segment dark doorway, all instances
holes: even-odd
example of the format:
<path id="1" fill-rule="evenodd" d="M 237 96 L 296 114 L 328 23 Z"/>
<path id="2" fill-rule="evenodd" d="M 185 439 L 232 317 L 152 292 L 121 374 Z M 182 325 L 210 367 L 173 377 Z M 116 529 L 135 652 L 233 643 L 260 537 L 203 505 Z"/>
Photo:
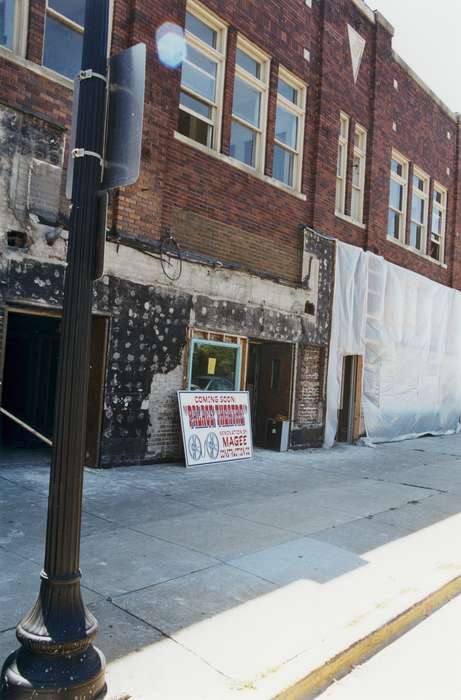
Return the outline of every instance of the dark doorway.
<path id="1" fill-rule="evenodd" d="M 263 343 L 250 342 L 247 381 L 247 387 L 250 392 L 251 402 L 254 439 L 255 445 L 262 447 L 268 447 L 268 433 L 270 421 L 284 422 L 290 419 L 292 391 L 294 346 L 287 343 Z"/>
<path id="2" fill-rule="evenodd" d="M 7 315 L 7 323 L 1 404 L 4 409 L 52 441 L 61 320 L 59 312 L 27 312 L 9 309 Z M 86 465 L 98 467 L 103 406 L 103 395 L 108 319 L 104 317 L 93 316 L 87 430 Z M 43 442 L 7 417 L 3 416 L 0 427 L 1 441 L 4 446 L 20 448 L 44 448 Z"/>
<path id="3" fill-rule="evenodd" d="M 343 360 L 343 365 L 340 410 L 339 408 L 337 439 L 340 442 L 352 442 L 360 437 L 361 427 L 361 392 L 363 368 L 363 360 L 361 356 L 345 356 Z"/>
<path id="4" fill-rule="evenodd" d="M 2 406 L 12 414 L 32 427 L 51 440 L 53 428 L 54 403 L 59 342 L 60 318 L 45 316 L 32 316 L 9 312 L 8 314 L 2 398 Z M 7 447 L 43 447 L 43 443 L 31 434 L 9 419 L 2 418 L 2 441 Z"/>

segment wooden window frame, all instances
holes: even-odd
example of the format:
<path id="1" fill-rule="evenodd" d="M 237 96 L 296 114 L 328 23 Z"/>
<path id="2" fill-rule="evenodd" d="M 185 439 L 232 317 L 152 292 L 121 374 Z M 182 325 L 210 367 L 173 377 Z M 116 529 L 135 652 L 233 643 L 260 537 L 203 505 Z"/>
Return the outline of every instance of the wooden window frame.
<path id="1" fill-rule="evenodd" d="M 430 229 L 430 241 L 433 241 L 439 245 L 439 257 L 433 259 L 443 264 L 445 260 L 445 245 L 446 233 L 447 211 L 448 192 L 446 188 L 441 185 L 437 182 L 434 181 L 432 199 L 432 215 L 434 210 L 438 210 L 442 212 L 442 231 L 439 236 L 439 240 L 436 239 L 438 235 L 432 230 L 433 220 L 433 216 L 431 216 Z M 436 203 L 435 195 L 438 191 L 442 196 L 442 204 Z"/>
<path id="2" fill-rule="evenodd" d="M 408 188 L 409 170 L 409 161 L 396 151 L 392 151 L 391 162 L 394 160 L 402 166 L 404 175 L 400 176 L 393 172 L 391 166 L 390 173 L 390 181 L 393 180 L 403 187 L 402 202 L 402 211 L 398 210 L 391 206 L 389 197 L 388 210 L 398 214 L 401 224 L 399 228 L 399 237 L 398 239 L 391 235 L 387 232 L 387 236 L 389 240 L 406 245 L 407 215 Z"/>
<path id="3" fill-rule="evenodd" d="M 277 91 L 276 111 L 279 106 L 295 115 L 298 119 L 297 140 L 297 148 L 295 149 L 281 142 L 274 138 L 274 144 L 282 149 L 291 153 L 294 157 L 294 163 L 293 184 L 291 185 L 274 177 L 277 181 L 295 191 L 300 192 L 302 188 L 304 137 L 305 129 L 306 103 L 307 89 L 306 84 L 294 76 L 281 66 L 279 68 L 278 79 L 283 81 L 298 92 L 299 98 L 299 104 L 296 105 L 288 100 Z"/>
<path id="4" fill-rule="evenodd" d="M 234 92 L 235 90 L 235 80 L 237 77 L 241 80 L 257 90 L 261 94 L 259 127 L 257 127 L 238 116 L 232 111 L 231 123 L 235 121 L 256 134 L 256 144 L 254 166 L 249 165 L 236 158 L 230 158 L 235 162 L 253 172 L 264 174 L 265 168 L 267 125 L 267 119 L 269 95 L 270 68 L 271 60 L 269 56 L 247 40 L 239 35 L 237 39 L 237 49 L 239 49 L 256 61 L 261 64 L 262 77 L 258 79 L 252 75 L 235 62 Z"/>
<path id="5" fill-rule="evenodd" d="M 14 24 L 12 45 L 11 48 L 5 45 L 1 45 L 1 49 L 25 58 L 27 50 L 28 25 L 29 19 L 29 0 L 14 0 Z"/>
<path id="6" fill-rule="evenodd" d="M 345 216 L 346 206 L 347 174 L 349 145 L 350 117 L 342 111 L 340 113 L 340 123 L 338 143 L 338 149 L 336 169 L 336 186 L 335 209 L 335 214 L 341 216 Z M 343 123 L 345 126 L 346 135 L 343 135 Z M 340 159 L 340 148 L 342 146 L 342 156 Z"/>
<path id="7" fill-rule="evenodd" d="M 414 166 L 412 176 L 411 200 L 410 205 L 410 226 L 408 244 L 410 248 L 418 253 L 425 255 L 427 250 L 428 234 L 428 221 L 429 207 L 430 185 L 430 177 L 422 170 L 416 166 Z M 423 222 L 412 219 L 413 201 L 415 196 L 424 201 L 424 211 Z M 413 224 L 423 227 L 422 228 L 420 247 L 413 246 L 411 243 L 411 229 Z M 415 188 L 414 179 L 415 177 L 421 179 L 424 183 L 424 191 Z"/>
<path id="8" fill-rule="evenodd" d="M 221 141 L 223 107 L 227 36 L 227 25 L 219 19 L 216 15 L 194 0 L 188 0 L 186 7 L 187 11 L 217 33 L 217 44 L 216 48 L 211 47 L 186 29 L 185 31 L 186 43 L 217 64 L 215 100 L 209 100 L 188 87 L 181 85 L 180 90 L 205 103 L 212 109 L 212 119 L 208 118 L 183 105 L 179 104 L 179 110 L 189 114 L 213 127 L 213 136 L 210 144 L 205 147 L 219 152 Z M 193 144 L 200 143 L 188 136 L 183 136 Z"/>
<path id="9" fill-rule="evenodd" d="M 354 177 L 352 180 L 351 218 L 353 222 L 363 224 L 364 206 L 365 183 L 366 169 L 367 139 L 368 134 L 366 129 L 357 123 L 354 129 L 354 136 L 353 159 L 358 158 L 360 163 L 359 185 L 354 184 Z M 358 192 L 359 208 L 358 217 L 354 217 L 354 211 L 353 202 L 354 192 Z M 363 148 L 360 148 L 357 144 L 357 136 L 363 139 Z M 355 167 L 354 162 L 352 167 Z"/>

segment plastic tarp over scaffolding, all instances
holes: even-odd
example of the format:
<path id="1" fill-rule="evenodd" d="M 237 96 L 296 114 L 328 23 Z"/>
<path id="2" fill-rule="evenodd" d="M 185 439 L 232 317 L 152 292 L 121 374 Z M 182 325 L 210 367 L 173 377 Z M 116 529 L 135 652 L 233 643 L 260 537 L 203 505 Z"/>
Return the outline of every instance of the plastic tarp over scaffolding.
<path id="1" fill-rule="evenodd" d="M 335 441 L 340 403 L 343 360 L 347 355 L 361 355 L 364 359 L 362 410 L 366 439 L 372 443 L 402 440 L 426 434 L 438 435 L 456 432 L 460 429 L 461 401 L 461 293 L 429 280 L 422 276 L 387 262 L 382 258 L 353 246 L 337 242 L 335 282 L 330 353 L 328 371 L 325 447 L 331 447 Z"/>

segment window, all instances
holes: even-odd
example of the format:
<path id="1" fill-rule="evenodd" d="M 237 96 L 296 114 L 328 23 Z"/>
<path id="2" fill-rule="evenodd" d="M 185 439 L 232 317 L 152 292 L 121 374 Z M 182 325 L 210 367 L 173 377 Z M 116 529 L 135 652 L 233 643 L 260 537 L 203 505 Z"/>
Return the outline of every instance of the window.
<path id="1" fill-rule="evenodd" d="M 234 87 L 230 153 L 231 157 L 260 172 L 264 171 L 264 150 L 267 104 L 267 95 L 269 75 L 269 59 L 259 51 L 239 38 L 236 55 L 236 67 Z"/>
<path id="2" fill-rule="evenodd" d="M 351 218 L 356 222 L 363 223 L 364 188 L 365 184 L 366 151 L 367 135 L 366 130 L 356 124 L 354 138 L 352 183 Z"/>
<path id="3" fill-rule="evenodd" d="M 219 145 L 222 107 L 224 61 L 225 57 L 225 26 L 194 2 L 187 5 L 185 30 L 187 45 L 187 55 L 182 67 L 179 117 L 178 132 L 210 148 L 218 149 Z"/>
<path id="4" fill-rule="evenodd" d="M 302 152 L 304 128 L 305 104 L 305 86 L 281 69 L 279 73 L 277 96 L 277 103 L 273 165 L 272 177 L 291 188 L 301 189 L 302 169 Z"/>
<path id="5" fill-rule="evenodd" d="M 85 10 L 85 0 L 47 0 L 43 58 L 43 65 L 73 80 L 80 70 L 83 44 L 83 30 Z"/>
<path id="6" fill-rule="evenodd" d="M 240 390 L 241 347 L 239 344 L 193 339 L 191 344 L 189 368 L 189 389 L 199 391 L 231 391 Z"/>
<path id="7" fill-rule="evenodd" d="M 410 234 L 410 246 L 422 253 L 426 253 L 427 231 L 428 203 L 429 193 L 429 178 L 415 167 L 413 177 Z"/>
<path id="8" fill-rule="evenodd" d="M 27 34 L 28 0 L 0 0 L 0 46 L 15 52 L 21 55 L 25 55 Z"/>
<path id="9" fill-rule="evenodd" d="M 390 186 L 388 221 L 388 237 L 399 241 L 405 243 L 407 200 L 408 176 L 408 162 L 398 154 L 393 153 L 391 163 Z"/>
<path id="10" fill-rule="evenodd" d="M 343 113 L 340 114 L 340 131 L 338 149 L 336 183 L 336 198 L 335 209 L 336 213 L 345 215 L 346 191 L 347 170 L 348 150 L 349 126 L 349 117 Z"/>
<path id="11" fill-rule="evenodd" d="M 444 244 L 446 224 L 447 192 L 445 189 L 436 183 L 434 186 L 433 197 L 432 222 L 431 227 L 430 249 L 429 252 L 432 258 L 440 262 L 444 262 Z"/>

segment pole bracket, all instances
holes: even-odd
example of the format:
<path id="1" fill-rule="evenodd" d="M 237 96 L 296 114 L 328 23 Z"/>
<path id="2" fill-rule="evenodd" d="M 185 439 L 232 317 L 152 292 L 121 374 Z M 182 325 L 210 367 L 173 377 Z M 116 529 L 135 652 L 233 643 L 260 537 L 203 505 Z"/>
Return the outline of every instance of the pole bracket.
<path id="1" fill-rule="evenodd" d="M 103 164 L 103 159 L 101 155 L 93 151 L 87 150 L 83 148 L 76 148 L 72 150 L 71 154 L 73 159 L 89 156 L 96 158 L 100 161 L 101 167 Z"/>
<path id="2" fill-rule="evenodd" d="M 78 75 L 79 80 L 82 81 L 87 79 L 96 78 L 102 80 L 106 85 L 108 81 L 106 76 L 96 72 L 91 69 L 87 69 L 85 70 L 81 70 Z"/>

